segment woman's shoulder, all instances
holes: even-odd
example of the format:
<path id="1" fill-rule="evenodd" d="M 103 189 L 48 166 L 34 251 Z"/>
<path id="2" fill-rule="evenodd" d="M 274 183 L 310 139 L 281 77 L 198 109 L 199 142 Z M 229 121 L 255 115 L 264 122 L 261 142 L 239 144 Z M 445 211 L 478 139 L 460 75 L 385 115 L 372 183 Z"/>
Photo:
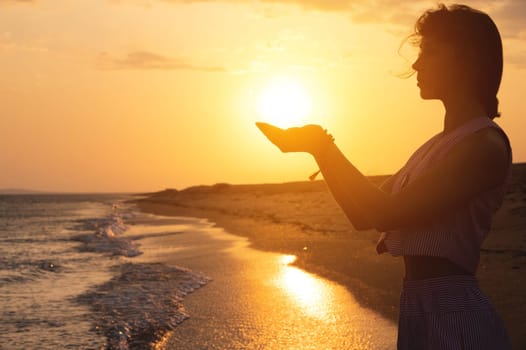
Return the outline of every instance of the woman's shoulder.
<path id="1" fill-rule="evenodd" d="M 490 162 L 492 161 L 497 164 L 506 165 L 511 158 L 511 147 L 510 142 L 504 130 L 499 127 L 495 124 L 495 127 L 489 127 L 483 128 L 466 137 L 465 141 L 459 143 L 459 147 L 473 156 L 478 156 L 483 158 Z"/>
<path id="2" fill-rule="evenodd" d="M 505 165 L 511 160 L 511 148 L 509 140 L 504 130 L 490 118 L 475 118 L 454 130 L 443 137 L 436 153 L 437 158 L 446 157 L 452 153 L 461 158 L 465 158 L 468 163 L 478 159 L 484 163 L 500 164 Z"/>
<path id="3" fill-rule="evenodd" d="M 480 130 L 474 134 L 475 138 L 478 142 L 487 144 L 491 146 L 499 149 L 506 150 L 511 147 L 509 139 L 507 135 L 504 130 L 497 126 L 498 127 L 491 127 L 485 128 Z"/>
<path id="4" fill-rule="evenodd" d="M 504 131 L 498 127 L 482 128 L 468 135 L 454 146 L 445 158 L 454 159 L 454 164 L 467 174 L 479 174 L 476 178 L 480 181 L 495 185 L 503 183 L 509 174 L 511 168 L 512 158 L 510 143 Z"/>

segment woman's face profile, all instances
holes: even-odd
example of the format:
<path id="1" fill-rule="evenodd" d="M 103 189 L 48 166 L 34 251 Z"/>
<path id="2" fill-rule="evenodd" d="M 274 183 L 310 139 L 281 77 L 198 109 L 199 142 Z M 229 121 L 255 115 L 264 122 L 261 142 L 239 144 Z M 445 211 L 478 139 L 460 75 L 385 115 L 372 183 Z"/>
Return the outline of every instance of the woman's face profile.
<path id="1" fill-rule="evenodd" d="M 435 40 L 427 40 L 423 39 L 421 44 L 419 56 L 412 66 L 417 74 L 417 84 L 420 89 L 420 96 L 424 99 L 438 99 L 443 100 L 454 91 L 455 81 L 459 81 L 458 61 L 455 56 L 453 47 Z"/>

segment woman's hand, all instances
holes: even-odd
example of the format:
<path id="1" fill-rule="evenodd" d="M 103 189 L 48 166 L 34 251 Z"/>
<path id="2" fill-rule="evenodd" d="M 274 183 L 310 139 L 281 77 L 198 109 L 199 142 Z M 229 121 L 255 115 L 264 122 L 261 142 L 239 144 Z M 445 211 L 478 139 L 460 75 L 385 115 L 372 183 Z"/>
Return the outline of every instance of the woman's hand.
<path id="1" fill-rule="evenodd" d="M 267 123 L 257 122 L 256 125 L 271 142 L 275 145 L 283 152 L 307 152 L 315 156 L 320 154 L 324 151 L 328 144 L 333 142 L 334 138 L 318 125 L 307 125 L 300 127 L 294 127 L 286 129 L 282 129 Z"/>

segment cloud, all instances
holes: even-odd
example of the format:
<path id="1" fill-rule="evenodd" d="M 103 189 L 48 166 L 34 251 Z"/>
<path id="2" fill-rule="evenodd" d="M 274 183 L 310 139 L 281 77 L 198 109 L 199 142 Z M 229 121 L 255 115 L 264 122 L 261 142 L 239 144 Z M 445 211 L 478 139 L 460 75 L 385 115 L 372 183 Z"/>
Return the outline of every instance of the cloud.
<path id="1" fill-rule="evenodd" d="M 390 0 L 259 0 L 259 4 L 276 5 L 294 5 L 306 10 L 313 10 L 333 12 L 346 12 L 352 15 L 354 11 L 361 13 L 367 8 L 376 13 L 381 14 L 387 11 L 400 8 L 401 3 Z M 254 1 L 240 0 L 159 0 L 164 2 L 188 4 L 194 3 L 217 2 L 221 2 L 254 4 Z M 407 1 L 407 3 L 419 2 L 417 0 Z"/>
<path id="2" fill-rule="evenodd" d="M 260 4 L 275 5 L 294 5 L 307 10 L 311 10 L 346 13 L 353 21 L 363 23 L 378 23 L 396 25 L 405 25 L 414 23 L 419 14 L 429 8 L 436 7 L 437 2 L 433 0 L 403 0 L 399 1 L 387 0 L 258 0 Z M 490 15 L 496 18 L 506 26 L 506 32 L 522 31 L 526 17 L 526 0 L 503 0 L 499 1 L 489 0 L 470 0 L 464 2 L 468 5 L 481 10 L 489 10 Z M 186 4 L 212 2 L 225 2 L 243 4 L 254 4 L 254 1 L 240 0 L 156 0 L 165 2 Z"/>
<path id="3" fill-rule="evenodd" d="M 277 4 L 288 4 L 297 5 L 303 8 L 310 9 L 316 9 L 326 11 L 340 11 L 348 9 L 350 5 L 356 0 L 350 0 L 258 0 L 262 3 Z M 217 2 L 221 2 L 221 0 L 162 0 L 160 1 L 175 3 L 187 3 L 185 4 L 194 3 Z M 223 2 L 238 3 L 249 3 L 253 4 L 253 2 L 245 0 L 223 0 Z"/>
<path id="4" fill-rule="evenodd" d="M 34 0 L 0 0 L 0 4 L 11 3 L 32 3 L 36 1 Z"/>
<path id="5" fill-rule="evenodd" d="M 5 51 L 3 52 L 10 51 L 15 51 L 35 53 L 45 53 L 51 51 L 44 43 L 40 42 L 33 41 L 21 42 L 17 42 L 13 37 L 12 33 L 7 31 L 0 34 L 0 52 Z"/>
<path id="6" fill-rule="evenodd" d="M 107 53 L 101 53 L 97 58 L 96 63 L 96 67 L 103 70 L 185 70 L 189 70 L 211 72 L 226 72 L 225 68 L 217 66 L 204 66 L 191 63 L 179 58 L 173 58 L 146 51 L 135 51 L 128 53 L 124 58 L 119 58 L 113 57 Z"/>
<path id="7" fill-rule="evenodd" d="M 297 5 L 303 8 L 308 9 L 313 9 L 325 11 L 344 11 L 349 10 L 352 6 L 353 1 L 347 0 L 259 0 L 263 3 L 269 3 L 290 4 Z"/>
<path id="8" fill-rule="evenodd" d="M 355 23 L 391 25 L 389 26 L 411 28 L 420 13 L 429 8 L 436 6 L 436 2 L 432 0 L 402 0 L 398 1 L 388 0 L 258 0 L 254 1 L 242 0 L 147 0 L 152 2 L 159 1 L 176 4 L 219 3 L 219 2 L 236 4 L 259 5 L 264 16 L 270 18 L 278 17 L 281 15 L 289 15 L 289 11 L 281 6 L 287 5 L 307 11 L 315 11 L 331 13 L 337 13 L 348 17 Z"/>
<path id="9" fill-rule="evenodd" d="M 510 54 L 505 57 L 505 62 L 504 60 L 505 65 L 509 64 L 519 69 L 526 69 L 526 52 L 523 51 L 518 53 Z"/>
<path id="10" fill-rule="evenodd" d="M 503 3 L 501 6 L 491 13 L 492 16 L 501 30 L 503 36 L 508 37 L 517 38 L 526 32 L 526 1 L 511 0 Z"/>

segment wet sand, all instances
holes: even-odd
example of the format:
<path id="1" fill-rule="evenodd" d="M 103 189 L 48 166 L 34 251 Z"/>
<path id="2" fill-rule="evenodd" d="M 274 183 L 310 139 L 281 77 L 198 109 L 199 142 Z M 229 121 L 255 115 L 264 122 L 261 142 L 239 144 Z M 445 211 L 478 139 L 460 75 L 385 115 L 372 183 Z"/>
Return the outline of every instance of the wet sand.
<path id="1" fill-rule="evenodd" d="M 323 181 L 278 184 L 240 185 L 219 184 L 212 186 L 198 186 L 179 191 L 172 189 L 152 194 L 136 203 L 145 212 L 167 215 L 205 218 L 231 233 L 248 238 L 249 245 L 260 250 L 298 256 L 293 266 L 338 283 L 346 288 L 360 304 L 395 322 L 398 315 L 398 304 L 403 274 L 403 264 L 401 259 L 392 257 L 387 254 L 377 255 L 374 247 L 380 233 L 373 231 L 356 232 L 330 195 Z M 490 298 L 503 319 L 515 349 L 526 349 L 526 264 L 526 164 L 515 164 L 513 171 L 514 177 L 503 206 L 496 215 L 492 231 L 482 247 L 480 264 L 477 275 L 482 289 Z M 381 182 L 383 178 L 379 177 L 371 180 Z M 203 290 L 212 289 L 212 284 Z"/>
<path id="2" fill-rule="evenodd" d="M 184 301 L 185 311 L 191 317 L 174 329 L 166 340 L 166 349 L 354 349 L 358 350 L 373 349 L 394 349 L 396 339 L 396 324 L 374 311 L 360 305 L 347 289 L 333 282 L 290 265 L 295 259 L 293 255 L 265 252 L 250 248 L 248 239 L 229 234 L 205 221 L 197 222 L 175 235 L 144 237 L 137 241 L 145 254 L 132 260 L 137 263 L 163 262 L 172 265 L 182 266 L 200 272 L 213 279 L 206 286 L 187 296 Z M 173 218 L 155 217 L 147 225 L 169 225 L 175 222 Z M 130 236 L 140 230 L 140 225 L 131 229 Z"/>

